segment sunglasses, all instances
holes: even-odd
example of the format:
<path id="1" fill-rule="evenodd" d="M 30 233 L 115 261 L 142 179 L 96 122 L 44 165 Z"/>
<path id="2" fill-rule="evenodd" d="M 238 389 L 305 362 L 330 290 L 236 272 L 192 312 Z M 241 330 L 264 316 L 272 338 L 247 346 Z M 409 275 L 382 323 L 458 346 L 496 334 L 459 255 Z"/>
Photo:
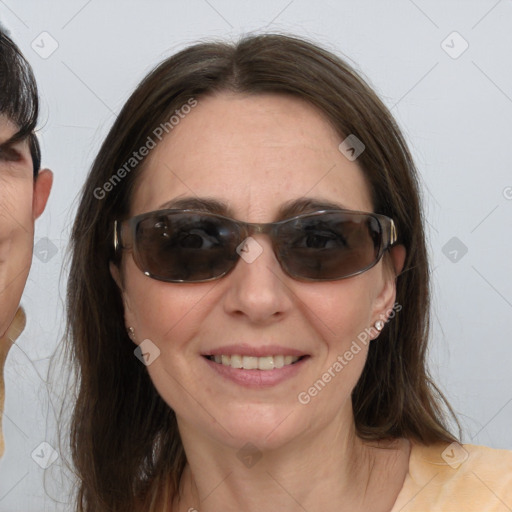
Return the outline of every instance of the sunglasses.
<path id="1" fill-rule="evenodd" d="M 114 232 L 114 246 L 117 255 L 123 250 L 131 251 L 136 265 L 146 275 L 157 280 L 175 283 L 189 283 L 210 281 L 223 277 L 233 270 L 244 251 L 247 238 L 254 234 L 264 234 L 270 237 L 274 252 L 284 272 L 295 279 L 309 281 L 329 281 L 347 278 L 364 272 L 376 265 L 386 250 L 396 242 L 397 237 L 395 225 L 392 219 L 380 214 L 343 210 L 325 210 L 299 215 L 285 220 L 269 223 L 247 223 L 216 214 L 191 210 L 166 209 L 142 214 L 121 222 L 115 221 Z"/>

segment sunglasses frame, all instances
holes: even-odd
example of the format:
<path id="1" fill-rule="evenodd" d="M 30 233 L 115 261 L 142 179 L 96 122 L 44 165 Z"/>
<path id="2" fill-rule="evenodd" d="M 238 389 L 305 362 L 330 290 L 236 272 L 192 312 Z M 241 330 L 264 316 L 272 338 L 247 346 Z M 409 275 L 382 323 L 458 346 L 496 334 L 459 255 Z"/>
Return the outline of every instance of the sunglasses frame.
<path id="1" fill-rule="evenodd" d="M 397 243 L 397 232 L 394 220 L 385 215 L 369 212 L 341 209 L 319 210 L 298 215 L 278 221 L 267 223 L 249 223 L 211 212 L 191 209 L 163 209 L 143 213 L 122 221 L 114 220 L 114 249 L 117 257 L 122 250 L 132 251 L 134 255 L 134 261 L 139 269 L 147 276 L 159 281 L 174 283 L 198 283 L 211 281 L 219 279 L 230 273 L 235 267 L 236 263 L 229 269 L 221 275 L 206 279 L 196 280 L 167 280 L 156 276 L 139 265 L 135 244 L 137 224 L 150 216 L 174 213 L 182 214 L 187 213 L 198 215 L 210 216 L 228 221 L 238 227 L 243 235 L 242 242 L 253 234 L 271 234 L 279 225 L 304 218 L 313 217 L 331 213 L 351 214 L 370 216 L 377 220 L 382 231 L 381 245 L 374 261 L 369 266 L 345 276 L 333 279 L 327 279 L 305 278 L 291 274 L 280 259 L 278 253 L 274 251 L 283 271 L 295 280 L 315 282 L 328 281 L 335 281 L 348 278 L 365 272 L 375 266 L 380 260 L 385 252 Z"/>

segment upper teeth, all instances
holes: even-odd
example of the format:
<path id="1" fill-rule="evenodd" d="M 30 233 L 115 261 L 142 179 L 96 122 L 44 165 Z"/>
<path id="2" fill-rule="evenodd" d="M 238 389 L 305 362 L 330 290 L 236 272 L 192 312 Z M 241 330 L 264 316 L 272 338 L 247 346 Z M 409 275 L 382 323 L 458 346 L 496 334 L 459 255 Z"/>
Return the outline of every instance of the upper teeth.
<path id="1" fill-rule="evenodd" d="M 286 365 L 292 364 L 299 360 L 300 358 L 296 356 L 286 356 L 280 355 L 260 357 L 233 355 L 232 356 L 226 355 L 216 355 L 211 357 L 215 362 L 224 365 L 234 368 L 269 370 L 281 368 Z"/>

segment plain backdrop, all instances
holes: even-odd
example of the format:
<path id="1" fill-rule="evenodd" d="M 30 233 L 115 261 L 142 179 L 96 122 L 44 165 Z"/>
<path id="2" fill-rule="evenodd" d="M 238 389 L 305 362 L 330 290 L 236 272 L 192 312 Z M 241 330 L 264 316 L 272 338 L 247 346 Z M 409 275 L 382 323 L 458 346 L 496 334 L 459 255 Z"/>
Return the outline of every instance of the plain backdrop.
<path id="1" fill-rule="evenodd" d="M 433 295 L 432 338 L 430 357 L 432 373 L 464 424 L 464 442 L 512 449 L 512 155 L 512 0 L 396 0 L 392 1 L 280 0 L 238 1 L 233 0 L 129 1 L 72 0 L 46 1 L 1 0 L 0 18 L 33 66 L 40 89 L 42 104 L 40 131 L 44 165 L 52 168 L 56 178 L 47 210 L 37 224 L 33 266 L 22 301 L 28 316 L 27 329 L 10 352 L 6 366 L 5 456 L 0 462 L 0 512 L 71 510 L 69 505 L 59 506 L 46 495 L 66 495 L 66 487 L 58 478 L 59 459 L 46 471 L 36 463 L 34 453 L 51 457 L 55 435 L 55 404 L 50 398 L 46 382 L 50 355 L 57 351 L 64 332 L 65 262 L 69 233 L 78 194 L 92 161 L 117 112 L 141 78 L 159 61 L 199 39 L 220 38 L 234 40 L 245 33 L 275 31 L 302 35 L 345 57 L 365 76 L 391 110 L 406 135 L 421 174 L 432 269 Z"/>

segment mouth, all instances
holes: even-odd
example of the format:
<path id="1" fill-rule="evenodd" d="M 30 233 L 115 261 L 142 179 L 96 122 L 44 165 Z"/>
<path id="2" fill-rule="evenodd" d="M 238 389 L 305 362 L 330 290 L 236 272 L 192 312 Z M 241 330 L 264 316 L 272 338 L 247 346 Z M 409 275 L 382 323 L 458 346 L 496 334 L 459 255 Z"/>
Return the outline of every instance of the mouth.
<path id="1" fill-rule="evenodd" d="M 220 365 L 236 369 L 253 370 L 269 371 L 282 368 L 293 365 L 310 356 L 275 355 L 271 355 L 260 357 L 236 355 L 206 355 L 205 358 Z"/>

